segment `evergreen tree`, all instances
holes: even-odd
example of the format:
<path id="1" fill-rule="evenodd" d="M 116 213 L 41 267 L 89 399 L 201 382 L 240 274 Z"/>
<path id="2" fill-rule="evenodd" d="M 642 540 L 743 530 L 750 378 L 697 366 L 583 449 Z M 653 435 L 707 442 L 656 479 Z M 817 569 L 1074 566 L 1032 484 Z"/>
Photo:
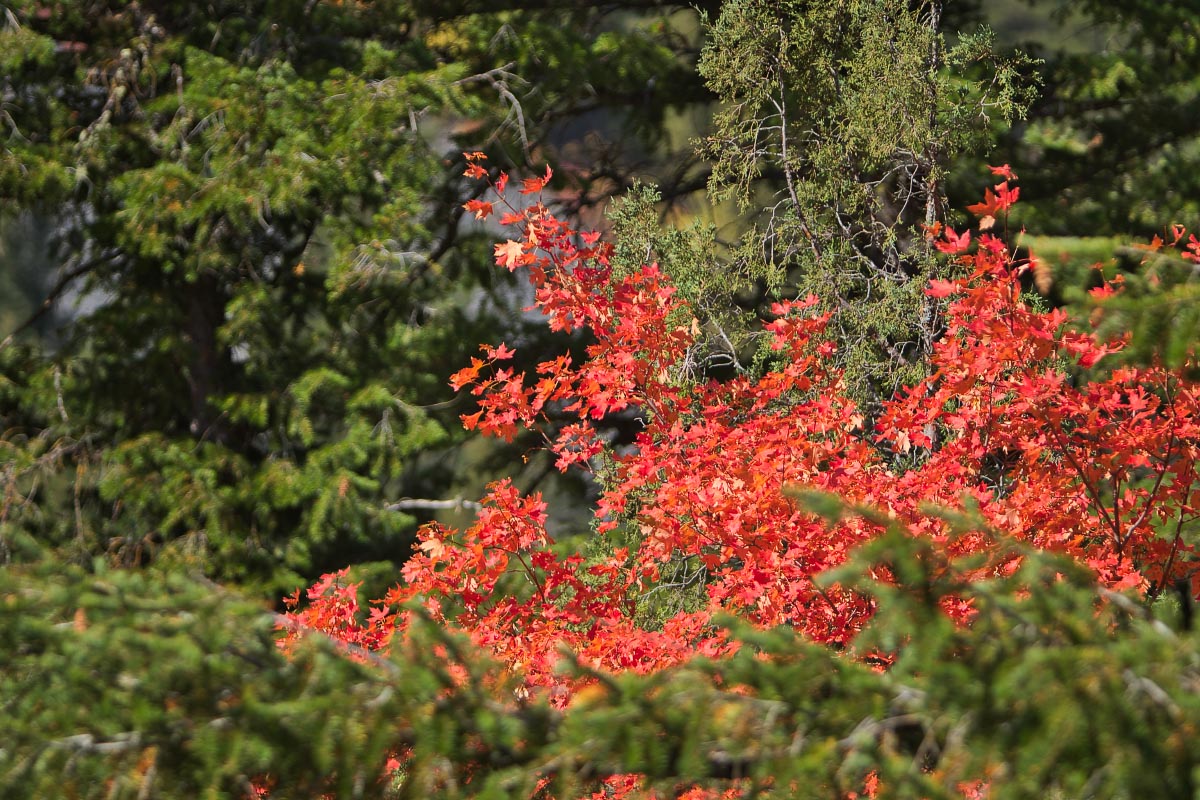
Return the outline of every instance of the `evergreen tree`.
<path id="1" fill-rule="evenodd" d="M 1024 184 L 1022 221 L 1041 235 L 1133 236 L 1143 241 L 1163 232 L 1164 221 L 1190 224 L 1200 213 L 1197 171 L 1200 118 L 1194 62 L 1200 51 L 1200 10 L 1191 2 L 1143 2 L 1111 3 L 1094 0 L 1056 0 L 1031 4 L 1047 15 L 1054 27 L 1039 41 L 1013 41 L 1041 58 L 1042 85 L 1025 123 L 1011 128 L 999 143 L 1003 158 L 1016 165 L 1027 165 L 1033 178 Z"/>
<path id="2" fill-rule="evenodd" d="M 272 593 L 341 563 L 405 557 L 422 498 L 438 496 L 450 479 L 433 450 L 451 442 L 434 406 L 445 397 L 445 378 L 490 327 L 519 332 L 521 297 L 480 269 L 487 246 L 460 231 L 461 205 L 474 189 L 463 184 L 460 150 L 486 147 L 503 163 L 552 156 L 571 141 L 563 129 L 581 115 L 609 110 L 642 132 L 643 154 L 652 154 L 665 103 L 657 100 L 675 74 L 689 71 L 672 28 L 589 10 L 520 9 L 480 14 L 441 3 L 111 3 L 83 0 L 54 6 L 19 1 L 0 20 L 0 92 L 9 133 L 0 151 L 0 208 L 35 212 L 54 229 L 51 239 L 60 271 L 47 288 L 49 309 L 83 298 L 57 342 L 40 342 L 21 328 L 0 347 L 0 456 L 5 471 L 0 546 L 9 554 L 23 536 L 58 545 L 85 564 L 98 552 L 123 565 L 167 557 L 225 580 L 268 582 Z"/>
<path id="3" fill-rule="evenodd" d="M 947 166 L 962 153 L 978 151 L 985 143 L 989 122 L 1020 115 L 1027 95 L 1019 85 L 1018 62 L 995 59 L 986 32 L 959 35 L 953 47 L 946 43 L 942 3 L 865 0 L 832 4 L 735 0 L 725 4 L 712 26 L 699 70 L 723 104 L 702 149 L 714 164 L 710 190 L 716 199 L 733 198 L 754 223 L 735 251 L 730 268 L 737 277 L 758 286 L 757 300 L 815 293 L 834 317 L 841 349 L 837 357 L 860 399 L 875 403 L 922 376 L 926 356 L 940 332 L 938 311 L 921 290 L 939 270 L 927 232 L 946 222 L 945 177 Z"/>

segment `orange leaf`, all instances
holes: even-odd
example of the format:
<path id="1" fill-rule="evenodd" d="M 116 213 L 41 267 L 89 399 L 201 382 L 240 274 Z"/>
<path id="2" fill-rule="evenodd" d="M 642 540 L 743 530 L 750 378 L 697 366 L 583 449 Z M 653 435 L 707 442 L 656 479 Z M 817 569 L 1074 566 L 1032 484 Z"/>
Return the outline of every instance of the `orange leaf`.
<path id="1" fill-rule="evenodd" d="M 463 204 L 464 209 L 474 214 L 475 219 L 480 220 L 485 219 L 493 213 L 493 203 L 487 202 L 476 199 L 472 199 Z"/>
<path id="2" fill-rule="evenodd" d="M 526 262 L 526 254 L 522 243 L 509 239 L 506 243 L 494 245 L 494 252 L 497 265 L 508 268 L 511 272 Z"/>

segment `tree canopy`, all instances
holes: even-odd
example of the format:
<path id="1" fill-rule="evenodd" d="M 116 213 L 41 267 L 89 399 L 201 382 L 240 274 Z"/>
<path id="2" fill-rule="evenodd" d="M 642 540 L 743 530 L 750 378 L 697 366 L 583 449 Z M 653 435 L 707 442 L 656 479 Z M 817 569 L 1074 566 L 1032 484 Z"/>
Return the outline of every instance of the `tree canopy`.
<path id="1" fill-rule="evenodd" d="M 449 481 L 445 459 L 433 455 L 454 440 L 439 409 L 447 376 L 487 331 L 527 329 L 515 290 L 483 271 L 481 231 L 463 231 L 461 203 L 475 192 L 449 167 L 461 162 L 456 141 L 470 140 L 517 164 L 571 143 L 565 128 L 600 108 L 642 130 L 643 153 L 652 152 L 658 104 L 653 83 L 683 71 L 671 28 L 611 24 L 609 14 L 591 9 L 468 14 L 404 4 L 80 3 L 51 8 L 31 1 L 11 7 L 0 31 L 8 138 L 0 158 L 0 204 L 40 215 L 61 266 L 43 309 L 82 300 L 52 340 L 8 336 L 0 353 L 1 443 L 7 475 L 3 539 L 30 536 L 86 563 L 97 553 L 127 566 L 166 556 L 218 578 L 281 593 L 327 569 L 358 561 L 403 560 L 422 508 L 398 501 L 441 497 Z M 634 162 L 609 159 L 606 168 L 615 179 Z M 584 81 L 583 72 L 600 62 L 607 68 Z"/>

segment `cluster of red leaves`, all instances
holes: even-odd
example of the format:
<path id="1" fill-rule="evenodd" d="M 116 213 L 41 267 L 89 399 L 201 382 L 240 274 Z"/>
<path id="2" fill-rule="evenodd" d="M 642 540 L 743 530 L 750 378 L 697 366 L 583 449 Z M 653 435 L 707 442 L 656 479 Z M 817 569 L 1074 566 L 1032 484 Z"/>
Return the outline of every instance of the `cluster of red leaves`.
<path id="1" fill-rule="evenodd" d="M 347 580 L 348 569 L 325 575 L 304 593 L 308 603 L 303 605 L 300 590 L 284 600 L 289 612 L 283 615 L 279 626 L 285 632 L 279 643 L 286 650 L 290 648 L 296 637 L 308 632 L 317 632 L 331 637 L 355 649 L 360 648 L 370 651 L 382 649 L 388 642 L 391 632 L 391 615 L 381 607 L 372 608 L 367 618 L 363 621 L 358 596 L 360 584 Z"/>
<path id="2" fill-rule="evenodd" d="M 1022 301 L 1019 277 L 1029 264 L 1012 264 L 1002 243 L 984 234 L 976 252 L 958 256 L 971 277 L 955 282 L 934 282 L 930 294 L 953 299 L 947 311 L 948 329 L 936 351 L 932 378 L 889 405 L 880 421 L 880 434 L 897 448 L 922 447 L 932 450 L 920 469 L 898 476 L 891 491 L 898 497 L 950 502 L 963 486 L 973 491 L 994 526 L 1043 548 L 1069 552 L 1094 569 L 1100 581 L 1114 588 L 1136 587 L 1157 594 L 1171 577 L 1193 577 L 1194 567 L 1183 565 L 1183 531 L 1200 513 L 1200 486 L 1195 469 L 1200 435 L 1200 394 L 1196 385 L 1163 368 L 1116 369 L 1105 379 L 1080 383 L 1079 375 L 1119 347 L 1070 330 L 1063 311 L 1036 312 Z M 1101 297 L 1115 290 L 1106 285 L 1093 292 Z"/>
<path id="3" fill-rule="evenodd" d="M 1105 586 L 1157 592 L 1170 580 L 1195 576 L 1193 554 L 1183 541 L 1185 527 L 1200 516 L 1196 461 L 1200 445 L 1200 393 L 1195 385 L 1162 368 L 1122 369 L 1087 383 L 1080 377 L 1119 346 L 1071 329 L 1063 311 L 1038 312 L 1023 300 L 1021 281 L 1032 262 L 1017 262 L 990 227 L 1017 200 L 1016 177 L 1006 165 L 992 170 L 1005 179 L 974 209 L 983 219 L 972 250 L 971 234 L 942 227 L 928 232 L 938 250 L 956 257 L 963 279 L 932 282 L 927 293 L 944 307 L 946 331 L 932 355 L 932 377 L 887 404 L 870 430 L 827 358 L 833 350 L 814 298 L 777 305 L 768 328 L 779 356 L 774 369 L 760 377 L 696 384 L 684 378 L 696 328 L 668 278 L 653 263 L 615 279 L 610 245 L 574 230 L 538 201 L 501 218 L 518 233 L 494 250 L 497 265 L 526 273 L 535 291 L 535 306 L 555 331 L 588 330 L 594 341 L 579 364 L 566 355 L 541 363 L 531 375 L 508 366 L 513 350 L 491 346 L 453 377 L 453 387 L 476 396 L 479 410 L 463 418 L 465 426 L 508 439 L 522 429 L 541 430 L 561 469 L 590 464 L 602 452 L 616 465 L 596 510 L 601 535 L 626 525 L 634 543 L 597 562 L 558 553 L 545 529 L 545 507 L 539 497 L 521 497 L 508 481 L 493 484 L 475 524 L 462 533 L 429 525 L 403 572 L 403 580 L 364 621 L 346 589 L 331 576 L 309 591 L 310 606 L 294 613 L 290 636 L 307 626 L 373 649 L 406 624 L 397 606 L 418 598 L 432 616 L 458 628 L 563 704 L 574 687 L 552 670 L 564 645 L 584 663 L 606 670 L 655 670 L 699 653 L 718 654 L 732 647 L 710 623 L 715 614 L 733 612 L 763 626 L 790 624 L 817 642 L 848 645 L 873 611 L 865 599 L 851 592 L 817 587 L 813 577 L 844 562 L 848 551 L 878 530 L 858 517 L 830 528 L 786 499 L 785 485 L 812 487 L 882 509 L 958 555 L 989 547 L 985 534 L 951 537 L 944 522 L 921 511 L 926 504 L 958 506 L 969 498 L 993 527 L 1038 546 L 1071 554 L 1091 567 Z M 685 561 L 702 571 L 709 602 L 698 612 L 677 614 L 653 632 L 633 622 L 637 599 L 661 583 L 667 568 Z M 613 453 L 596 425 L 614 412 L 636 410 L 645 422 L 633 449 Z M 480 154 L 469 154 L 467 176 L 491 181 Z M 466 208 L 482 220 L 494 213 L 493 203 L 473 200 Z M 525 180 L 521 193 L 538 195 L 550 176 Z M 965 621 L 972 611 L 965 606 L 946 610 Z M 500 199 L 508 177 L 492 182 Z"/>

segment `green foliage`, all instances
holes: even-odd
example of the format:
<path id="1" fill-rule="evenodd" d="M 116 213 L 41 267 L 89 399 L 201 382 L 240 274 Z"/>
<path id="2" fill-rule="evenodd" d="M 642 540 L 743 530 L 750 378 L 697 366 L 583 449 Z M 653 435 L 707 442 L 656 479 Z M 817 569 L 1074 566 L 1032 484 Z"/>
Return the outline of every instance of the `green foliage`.
<path id="1" fill-rule="evenodd" d="M 276 648 L 271 616 L 256 605 L 177 574 L 100 573 L 92 577 L 79 570 L 25 572 L 12 568 L 0 574 L 0 597 L 4 607 L 0 644 L 7 655 L 0 673 L 5 731 L 0 749 L 0 788 L 6 797 L 247 797 L 251 778 L 271 773 L 295 796 L 317 797 L 333 773 L 365 780 L 378 775 L 390 722 L 383 702 L 376 709 L 367 702 L 379 693 L 378 677 L 316 640 L 288 659 Z"/>
<path id="2" fill-rule="evenodd" d="M 1190 377 L 1195 378 L 1197 345 L 1200 341 L 1200 276 L 1194 266 L 1175 259 L 1157 259 L 1164 270 L 1151 266 L 1146 269 L 1146 280 L 1116 296 L 1091 303 L 1098 311 L 1102 321 L 1101 330 L 1115 334 L 1128 331 L 1130 335 L 1129 346 L 1123 354 L 1123 361 L 1134 363 L 1159 362 L 1173 368 L 1186 368 Z M 1170 283 L 1153 281 L 1164 272 L 1168 273 Z"/>
<path id="3" fill-rule="evenodd" d="M 1154 618 L 1139 601 L 1094 588 L 1093 577 L 1083 567 L 1051 555 L 1034 553 L 997 538 L 995 549 L 982 559 L 951 560 L 928 543 L 895 531 L 863 548 L 858 565 L 828 579 L 858 579 L 863 563 L 887 563 L 896 581 L 868 587 L 880 615 L 858 647 L 900 650 L 885 679 L 893 690 L 892 710 L 914 709 L 916 728 L 905 731 L 874 731 L 878 756 L 906 773 L 881 783 L 900 790 L 893 796 L 954 796 L 958 783 L 986 779 L 989 797 L 1080 796 L 1135 797 L 1166 792 L 1193 793 L 1200 753 L 1180 736 L 1196 714 L 1194 693 L 1188 688 L 1200 669 L 1195 632 L 1173 630 Z M 940 614 L 939 604 L 969 602 L 976 612 L 969 627 L 957 627 Z M 969 517 L 951 515 L 963 535 L 977 527 Z M 980 582 L 977 575 L 996 575 Z"/>
<path id="4" fill-rule="evenodd" d="M 1060 11 L 1057 28 L 1049 31 L 1043 42 L 1022 43 L 1044 59 L 1042 92 L 1029 111 L 1029 124 L 1013 128 L 999 141 L 1003 159 L 1029 166 L 1030 180 L 1022 182 L 1022 222 L 1035 232 L 1050 235 L 1134 235 L 1144 240 L 1161 231 L 1164 221 L 1192 225 L 1200 212 L 1196 199 L 1200 140 L 1197 136 L 1200 82 L 1191 68 L 1200 47 L 1200 13 L 1193 2 L 1126 3 L 1062 0 L 1047 5 Z M 1086 32 L 1085 46 L 1080 48 L 1078 31 Z"/>
<path id="5" fill-rule="evenodd" d="M 816 294 L 835 316 L 840 348 L 838 357 L 858 398 L 876 401 L 922 375 L 924 358 L 938 333 L 938 315 L 920 289 L 940 271 L 920 226 L 945 220 L 943 177 L 949 161 L 986 143 L 990 120 L 1019 116 L 1028 98 L 1019 81 L 1020 60 L 1003 61 L 993 57 L 987 32 L 961 36 L 949 47 L 941 30 L 942 3 L 869 0 L 832 4 L 736 0 L 723 5 L 698 68 L 723 104 L 701 149 L 714 162 L 710 188 L 717 199 L 733 198 L 755 223 L 735 255 L 733 269 L 742 280 L 761 284 L 767 297 Z"/>
<path id="6" fill-rule="evenodd" d="M 661 222 L 661 191 L 635 182 L 631 190 L 612 204 L 607 213 L 615 245 L 613 260 L 615 276 L 620 277 L 645 264 L 657 263 L 670 275 L 681 296 L 686 299 L 694 319 L 679 319 L 678 324 L 698 326 L 704 335 L 685 370 L 690 377 L 696 379 L 733 370 L 743 372 L 749 367 L 743 360 L 754 356 L 755 314 L 744 306 L 754 287 L 742 277 L 718 265 L 718 247 L 715 227 L 694 223 L 686 229 L 664 228 Z"/>
<path id="7" fill-rule="evenodd" d="M 6 465 L 0 543 L 31 536 L 85 565 L 98 553 L 127 566 L 162 558 L 278 596 L 306 578 L 351 562 L 404 559 L 418 518 L 387 507 L 399 498 L 439 497 L 450 481 L 438 452 L 455 445 L 456 415 L 441 406 L 448 375 L 486 338 L 527 335 L 518 291 L 489 277 L 486 236 L 463 233 L 461 204 L 474 191 L 461 180 L 461 149 L 491 148 L 501 164 L 543 158 L 565 142 L 562 125 L 602 107 L 637 129 L 644 147 L 653 149 L 667 103 L 644 102 L 675 80 L 688 72 L 674 30 L 649 18 L 615 23 L 600 11 L 499 11 L 472 15 L 421 3 L 154 3 L 148 6 L 81 0 L 45 12 L 38 2 L 17 2 L 0 22 L 4 66 L 0 78 L 8 136 L 0 147 L 0 210 L 22 210 L 50 229 L 51 261 L 62 266 L 55 280 L 33 288 L 57 310 L 80 298 L 83 307 L 57 317 L 65 325 L 58 340 L 33 338 L 16 322 L 6 326 L 0 352 L 0 446 Z"/>
<path id="8" fill-rule="evenodd" d="M 10 331 L 32 317 L 43 297 L 42 276 L 51 269 L 38 244 L 44 242 L 47 234 L 46 227 L 29 214 L 10 216 L 0 214 L 0 266 L 0 309 L 0 332 Z M 49 333 L 53 315 L 43 315 L 29 326 L 44 335 Z"/>
<path id="9" fill-rule="evenodd" d="M 317 633 L 286 658 L 273 643 L 273 615 L 205 582 L 173 574 L 8 569 L 0 574 L 0 645 L 9 656 L 0 666 L 6 734 L 0 747 L 0 786 L 7 797 L 241 796 L 252 777 L 273 787 L 272 797 L 310 797 L 331 790 L 341 797 L 528 797 L 539 779 L 550 779 L 556 796 L 571 796 L 599 777 L 636 772 L 667 793 L 689 785 L 743 787 L 747 796 L 844 797 L 873 772 L 889 798 L 960 797 L 961 786 L 985 779 L 990 798 L 1192 796 L 1198 777 L 1200 646 L 1196 633 L 1162 621 L 1135 599 L 1097 589 L 1091 575 L 1077 563 L 997 538 L 988 554 L 955 560 L 927 540 L 895 526 L 825 579 L 871 597 L 878 614 L 852 652 L 839 653 L 799 639 L 792 630 L 756 631 L 731 622 L 740 650 L 729 659 L 697 661 L 649 675 L 605 676 L 568 660 L 563 667 L 591 682 L 564 710 L 513 695 L 514 680 L 456 636 L 420 620 L 388 660 L 355 650 L 348 657 Z M 933 510 L 962 534 L 980 535 L 976 518 Z M 862 512 L 884 523 L 886 515 L 808 497 L 833 517 Z M 955 625 L 942 609 L 965 602 L 976 611 L 970 626 Z M 405 752 L 400 772 L 384 776 L 385 758 Z M 879 657 L 892 662 L 885 672 L 870 665 Z"/>
<path id="10" fill-rule="evenodd" d="M 430 651 L 435 643 L 456 648 L 462 644 L 429 627 L 390 661 L 359 651 L 354 655 L 315 633 L 288 655 L 276 645 L 274 615 L 242 597 L 181 573 L 22 569 L 0 571 L 0 645 L 7 655 L 0 667 L 0 707 L 6 730 L 0 742 L 0 790 L 6 798 L 253 797 L 252 783 L 271 788 L 273 797 L 315 798 L 328 791 L 339 797 L 418 797 L 439 760 L 463 761 L 471 752 L 471 740 L 482 733 L 497 747 L 511 740 L 512 723 L 471 704 L 483 702 L 478 693 L 451 704 L 440 700 L 454 680 Z M 409 784 L 398 794 L 386 760 L 411 746 L 413 755 L 406 765 Z M 549 712 L 530 710 L 530 723 Z"/>
<path id="11" fill-rule="evenodd" d="M 141 563 L 163 550 L 224 578 L 289 584 L 341 546 L 401 550 L 412 522 L 379 508 L 383 482 L 408 453 L 444 438 L 434 423 L 409 405 L 437 382 L 426 360 L 444 346 L 445 334 L 427 330 L 402 338 L 416 313 L 446 291 L 427 262 L 395 255 L 401 244 L 431 241 L 422 191 L 441 175 L 441 165 L 414 125 L 418 114 L 471 111 L 471 101 L 456 84 L 464 67 L 438 67 L 428 49 L 411 46 L 404 17 L 322 4 L 203 11 L 184 3 L 153 10 L 83 3 L 47 18 L 19 5 L 9 34 L 79 44 L 78 53 L 41 58 L 37 49 L 6 79 L 22 93 L 9 112 L 18 133 L 4 149 L 0 197 L 50 210 L 68 270 L 98 302 L 95 310 L 76 319 L 62 348 L 8 375 L 14 389 L 4 409 L 8 447 L 35 436 L 73 442 L 60 460 L 21 481 L 27 500 L 6 513 L 6 526 L 32 526 L 43 541 L 67 543 L 82 555 L 106 551 L 122 563 Z M 39 175 L 70 174 L 58 194 Z M 46 513 L 61 502 L 75 514 Z M 357 400 L 374 389 L 375 403 Z M 337 47 L 319 44 L 335 34 Z"/>

